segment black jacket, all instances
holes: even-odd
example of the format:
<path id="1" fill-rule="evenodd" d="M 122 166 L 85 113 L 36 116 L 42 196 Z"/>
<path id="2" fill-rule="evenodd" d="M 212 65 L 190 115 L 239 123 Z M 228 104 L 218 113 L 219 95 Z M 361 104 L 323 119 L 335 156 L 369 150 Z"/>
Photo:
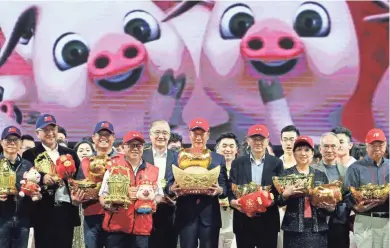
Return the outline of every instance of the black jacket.
<path id="1" fill-rule="evenodd" d="M 247 217 L 245 214 L 235 209 L 233 215 L 233 229 L 234 233 L 239 233 L 251 228 L 255 228 L 261 225 L 267 225 L 268 228 L 277 232 L 280 230 L 280 220 L 278 207 L 274 204 L 268 208 L 266 212 L 252 218 Z M 231 167 L 229 181 L 234 184 L 239 185 L 249 184 L 252 180 L 252 173 L 250 155 L 243 155 L 234 160 Z M 264 166 L 262 176 L 262 186 L 268 186 L 272 185 L 272 192 L 277 199 L 278 193 L 273 185 L 272 178 L 274 176 L 279 176 L 283 171 L 283 162 L 278 158 L 267 154 L 265 155 Z M 229 201 L 236 198 L 232 192 L 229 195 Z"/>
<path id="2" fill-rule="evenodd" d="M 5 202 L 0 202 L 0 218 L 10 218 L 14 216 L 25 218 L 30 218 L 32 205 L 33 204 L 31 198 L 29 197 L 9 196 Z M 18 155 L 15 164 L 11 164 L 11 169 L 16 172 L 16 187 L 19 193 L 21 187 L 20 182 L 23 178 L 24 173 L 28 171 L 32 166 L 32 164 Z M 0 161 L 5 157 L 2 155 L 0 155 Z"/>
<path id="3" fill-rule="evenodd" d="M 42 191 L 42 198 L 34 207 L 34 214 L 32 220 L 33 224 L 40 220 L 42 218 L 47 218 L 47 214 L 53 207 L 55 203 L 55 194 L 51 195 L 44 191 Z M 42 144 L 40 144 L 35 147 L 27 150 L 23 154 L 23 158 L 33 163 L 37 156 L 42 153 L 46 151 Z M 74 150 L 58 145 L 58 151 L 60 155 L 70 154 L 73 158 L 75 162 L 76 168 L 76 172 L 74 177 L 76 177 L 78 169 L 80 168 L 80 162 L 76 153 Z M 80 225 L 80 220 L 78 211 L 78 207 L 74 206 L 71 208 L 72 214 L 72 218 L 71 223 L 75 226 Z M 41 181 L 40 185 L 43 186 L 43 178 L 45 174 L 41 172 Z M 69 192 L 71 192 L 69 189 L 67 180 L 64 180 L 66 186 Z M 53 161 L 54 163 L 57 161 Z"/>

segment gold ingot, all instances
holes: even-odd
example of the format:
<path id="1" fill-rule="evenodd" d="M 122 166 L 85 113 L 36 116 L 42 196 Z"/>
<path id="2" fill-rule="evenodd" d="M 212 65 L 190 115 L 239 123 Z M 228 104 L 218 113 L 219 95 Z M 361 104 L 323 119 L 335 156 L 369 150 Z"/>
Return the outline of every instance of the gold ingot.
<path id="1" fill-rule="evenodd" d="M 389 198 L 390 188 L 390 184 L 378 185 L 373 184 L 369 183 L 371 184 L 364 185 L 356 189 L 357 188 L 350 186 L 350 190 L 354 199 L 359 203 L 378 202 L 384 202 Z"/>
<path id="2" fill-rule="evenodd" d="M 100 156 L 95 156 L 90 158 L 90 162 L 88 170 L 88 177 L 93 181 L 98 182 L 103 180 L 104 174 L 106 170 L 106 166 L 111 166 L 111 159 L 106 155 L 98 155 Z"/>
<path id="3" fill-rule="evenodd" d="M 173 173 L 175 180 L 183 194 L 209 194 L 209 188 L 218 183 L 218 179 L 220 172 L 220 165 L 210 170 L 201 167 L 195 166 L 190 167 L 184 170 L 181 169 L 175 166 L 172 166 L 173 170 Z"/>
<path id="4" fill-rule="evenodd" d="M 280 177 L 276 176 L 272 177 L 273 183 L 279 194 L 282 194 L 285 188 L 289 186 L 293 186 L 294 185 L 300 187 L 303 193 L 309 193 L 309 190 L 313 188 L 314 184 L 314 174 L 305 175 L 301 175 L 291 174 L 293 175 L 289 175 Z"/>
<path id="5" fill-rule="evenodd" d="M 4 157 L 0 162 L 0 167 L 1 165 L 0 172 L 0 194 L 3 195 L 17 195 L 18 193 L 17 189 L 16 188 L 16 174 L 10 167 L 8 160 Z"/>
<path id="6" fill-rule="evenodd" d="M 186 148 L 181 150 L 178 155 L 178 164 L 180 168 L 184 170 L 188 168 L 193 166 L 200 167 L 206 169 L 208 168 L 211 163 L 211 152 L 207 149 Z"/>
<path id="7" fill-rule="evenodd" d="M 325 203 L 329 205 L 336 206 L 342 199 L 342 182 L 338 181 L 334 181 L 329 184 L 325 184 L 321 185 L 309 190 L 309 193 L 311 197 L 311 202 L 313 206 L 317 206 L 321 203 Z"/>
<path id="8" fill-rule="evenodd" d="M 250 184 L 246 184 L 240 185 L 232 184 L 232 190 L 236 198 L 240 198 L 248 194 L 256 192 L 262 190 L 270 192 L 270 191 L 272 187 L 271 185 L 266 186 L 262 186 L 257 184 L 253 182 L 248 183 Z"/>
<path id="9" fill-rule="evenodd" d="M 46 151 L 37 156 L 37 157 L 34 161 L 34 165 L 38 172 L 49 174 L 54 179 L 56 183 L 59 183 L 61 180 L 58 176 L 56 172 L 55 165 Z"/>
<path id="10" fill-rule="evenodd" d="M 131 203 L 129 195 L 130 179 L 130 174 L 129 169 L 123 166 L 117 165 L 112 167 L 111 168 L 109 173 L 108 184 L 108 188 L 109 194 L 104 197 L 104 203 L 110 205 L 121 207 L 127 209 L 129 204 Z M 128 175 L 117 173 L 119 174 L 113 174 L 113 172 L 123 170 Z"/>

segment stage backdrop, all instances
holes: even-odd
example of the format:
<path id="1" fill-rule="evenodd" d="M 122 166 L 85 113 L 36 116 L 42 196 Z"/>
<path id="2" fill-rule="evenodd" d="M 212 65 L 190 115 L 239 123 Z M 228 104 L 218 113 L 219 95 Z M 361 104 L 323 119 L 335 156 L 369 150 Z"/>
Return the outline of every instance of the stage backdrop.
<path id="1" fill-rule="evenodd" d="M 162 20 L 181 3 L 174 1 L 72 2 L 56 1 L 1 1 L 0 6 L 1 49 L 0 58 L 0 81 L 2 101 L 0 117 L 0 129 L 12 124 L 20 125 L 24 133 L 34 134 L 35 121 L 41 112 L 55 115 L 59 124 L 67 130 L 71 142 L 92 134 L 95 123 L 104 120 L 112 122 L 119 138 L 128 130 L 138 130 L 147 135 L 150 122 L 157 119 L 166 119 L 173 127 L 173 131 L 183 134 L 188 143 L 187 123 L 194 117 L 203 117 L 208 119 L 212 127 L 211 143 L 222 132 L 232 131 L 243 138 L 249 126 L 257 123 L 268 124 L 272 143 L 279 144 L 279 132 L 285 125 L 294 124 L 306 135 L 312 136 L 317 142 L 320 135 L 333 127 L 341 125 L 351 128 L 355 140 L 364 141 L 365 132 L 376 126 L 389 132 L 389 27 L 388 22 L 368 21 L 364 18 L 387 12 L 389 7 L 369 1 L 360 2 L 338 1 L 246 1 L 239 2 L 221 1 L 200 3 L 166 21 Z"/>

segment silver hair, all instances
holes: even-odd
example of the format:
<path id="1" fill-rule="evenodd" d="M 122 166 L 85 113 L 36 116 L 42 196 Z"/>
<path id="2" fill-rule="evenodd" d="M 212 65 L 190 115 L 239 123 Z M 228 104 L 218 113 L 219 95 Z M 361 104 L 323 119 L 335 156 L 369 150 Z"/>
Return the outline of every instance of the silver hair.
<path id="1" fill-rule="evenodd" d="M 338 139 L 337 135 L 333 132 L 327 132 L 323 134 L 322 134 L 319 141 L 319 144 L 322 145 L 322 141 L 324 137 L 328 136 L 332 136 L 336 138 L 338 141 Z"/>
<path id="2" fill-rule="evenodd" d="M 168 122 L 164 120 L 156 120 L 151 123 L 149 131 L 151 131 L 154 126 L 161 123 L 161 124 L 165 124 L 168 125 L 168 126 L 170 130 L 170 126 Z"/>

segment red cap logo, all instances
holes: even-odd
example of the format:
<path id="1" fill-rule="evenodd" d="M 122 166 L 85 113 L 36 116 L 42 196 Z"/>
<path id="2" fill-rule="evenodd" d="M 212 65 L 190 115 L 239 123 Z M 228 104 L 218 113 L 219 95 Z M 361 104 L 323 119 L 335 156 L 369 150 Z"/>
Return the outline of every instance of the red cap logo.
<path id="1" fill-rule="evenodd" d="M 17 131 L 15 127 L 10 127 L 8 131 L 10 133 L 17 133 Z"/>
<path id="2" fill-rule="evenodd" d="M 105 122 L 101 124 L 101 128 L 109 128 L 109 124 Z"/>
<path id="3" fill-rule="evenodd" d="M 48 116 L 44 117 L 44 122 L 49 122 L 53 121 L 51 116 Z"/>

